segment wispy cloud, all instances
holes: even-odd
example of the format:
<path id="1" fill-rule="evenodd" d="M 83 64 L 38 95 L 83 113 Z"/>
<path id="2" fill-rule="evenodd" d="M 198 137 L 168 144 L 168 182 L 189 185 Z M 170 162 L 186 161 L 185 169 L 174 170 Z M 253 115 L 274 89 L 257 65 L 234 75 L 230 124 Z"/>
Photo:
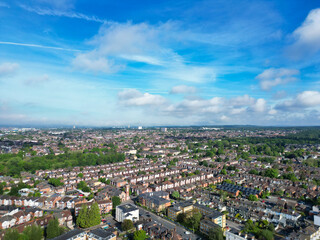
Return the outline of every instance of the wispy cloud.
<path id="1" fill-rule="evenodd" d="M 79 53 L 73 61 L 74 67 L 83 71 L 89 71 L 105 73 L 114 73 L 126 69 L 127 65 L 138 63 L 146 64 L 150 74 L 159 76 L 162 79 L 183 81 L 196 83 L 211 82 L 216 79 L 216 70 L 209 64 L 198 64 L 189 62 L 185 57 L 179 54 L 174 47 L 168 47 L 177 44 L 176 39 L 171 36 L 180 34 L 180 30 L 176 29 L 175 23 L 169 22 L 152 25 L 145 23 L 133 24 L 131 21 L 126 23 L 112 23 L 103 25 L 95 36 L 89 42 L 94 48 L 93 50 L 85 53 Z"/>
<path id="2" fill-rule="evenodd" d="M 274 68 L 270 68 L 265 70 L 255 78 L 260 81 L 260 87 L 264 90 L 269 90 L 273 87 L 280 85 L 283 85 L 297 80 L 296 76 L 300 74 L 299 70 L 295 69 L 280 68 L 278 69 Z"/>
<path id="3" fill-rule="evenodd" d="M 0 7 L 3 7 L 10 8 L 10 7 L 7 3 L 3 2 L 0 2 Z"/>
<path id="4" fill-rule="evenodd" d="M 88 21 L 91 21 L 101 23 L 108 23 L 109 21 L 99 18 L 95 16 L 89 16 L 81 13 L 75 12 L 68 10 L 53 9 L 49 8 L 33 7 L 28 6 L 21 4 L 20 7 L 27 11 L 35 13 L 39 15 L 44 15 L 53 16 L 64 17 L 80 19 Z"/>
<path id="5" fill-rule="evenodd" d="M 42 48 L 58 50 L 69 51 L 73 51 L 77 52 L 81 50 L 75 49 L 66 48 L 58 47 L 49 46 L 34 44 L 24 43 L 10 42 L 0 41 L 0 44 L 5 45 L 13 45 L 20 46 L 31 47 Z"/>
<path id="6" fill-rule="evenodd" d="M 193 94 L 197 92 L 197 89 L 195 87 L 183 85 L 177 85 L 179 86 L 175 86 L 171 89 L 170 94 Z"/>
<path id="7" fill-rule="evenodd" d="M 6 62 L 1 64 L 0 65 L 0 76 L 2 76 L 14 73 L 19 67 L 19 64 L 15 63 Z"/>

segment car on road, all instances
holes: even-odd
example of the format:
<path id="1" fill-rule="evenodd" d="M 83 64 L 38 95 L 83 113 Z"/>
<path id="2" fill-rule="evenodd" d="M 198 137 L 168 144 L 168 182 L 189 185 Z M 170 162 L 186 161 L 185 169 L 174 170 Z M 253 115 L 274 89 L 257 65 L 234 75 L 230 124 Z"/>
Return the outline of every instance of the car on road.
<path id="1" fill-rule="evenodd" d="M 187 235 L 191 233 L 188 231 L 186 231 L 185 234 L 187 234 Z"/>

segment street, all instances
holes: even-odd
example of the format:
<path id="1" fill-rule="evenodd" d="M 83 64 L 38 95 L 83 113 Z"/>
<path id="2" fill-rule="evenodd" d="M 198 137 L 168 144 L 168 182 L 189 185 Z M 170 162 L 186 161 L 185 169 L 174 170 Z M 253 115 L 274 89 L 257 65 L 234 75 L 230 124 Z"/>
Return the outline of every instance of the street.
<path id="1" fill-rule="evenodd" d="M 181 235 L 183 239 L 188 239 L 195 240 L 200 238 L 200 237 L 187 230 L 182 227 L 175 224 L 166 219 L 160 217 L 151 212 L 144 209 L 138 206 L 141 216 L 144 216 L 149 217 L 154 221 L 171 230 L 172 229 L 176 228 L 176 232 Z M 186 232 L 188 232 L 191 234 L 186 234 Z"/>
<path id="2" fill-rule="evenodd" d="M 243 224 L 239 224 L 231 221 L 230 220 L 226 220 L 227 226 L 230 228 L 235 229 L 239 231 L 241 231 L 243 227 Z"/>

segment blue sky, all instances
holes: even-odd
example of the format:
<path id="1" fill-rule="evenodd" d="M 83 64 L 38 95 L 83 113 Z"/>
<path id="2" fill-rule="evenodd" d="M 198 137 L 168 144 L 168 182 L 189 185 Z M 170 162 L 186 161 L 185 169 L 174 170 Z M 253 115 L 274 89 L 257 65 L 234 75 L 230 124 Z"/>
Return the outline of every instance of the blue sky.
<path id="1" fill-rule="evenodd" d="M 174 125 L 223 125 L 242 124 L 265 125 L 320 125 L 320 4 L 318 0 L 266 1 L 225 0 L 197 1 L 123 1 L 45 0 L 0 0 L 0 125 L 75 125 L 79 126 Z"/>

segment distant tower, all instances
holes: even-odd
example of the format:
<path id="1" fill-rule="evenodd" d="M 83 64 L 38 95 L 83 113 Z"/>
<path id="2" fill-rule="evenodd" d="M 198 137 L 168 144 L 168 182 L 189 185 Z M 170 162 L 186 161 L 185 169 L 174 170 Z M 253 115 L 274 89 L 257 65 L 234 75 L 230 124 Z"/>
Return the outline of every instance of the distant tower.
<path id="1" fill-rule="evenodd" d="M 167 132 L 167 128 L 161 128 L 162 133 L 163 132 Z"/>
<path id="2" fill-rule="evenodd" d="M 74 129 L 77 127 L 74 125 L 73 128 Z"/>
<path id="3" fill-rule="evenodd" d="M 138 130 L 142 130 L 142 126 L 138 126 Z"/>
<path id="4" fill-rule="evenodd" d="M 129 184 L 125 186 L 125 189 L 127 200 L 131 199 L 130 198 L 130 185 Z"/>

